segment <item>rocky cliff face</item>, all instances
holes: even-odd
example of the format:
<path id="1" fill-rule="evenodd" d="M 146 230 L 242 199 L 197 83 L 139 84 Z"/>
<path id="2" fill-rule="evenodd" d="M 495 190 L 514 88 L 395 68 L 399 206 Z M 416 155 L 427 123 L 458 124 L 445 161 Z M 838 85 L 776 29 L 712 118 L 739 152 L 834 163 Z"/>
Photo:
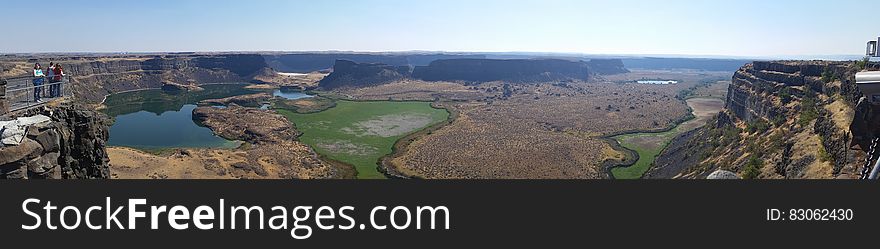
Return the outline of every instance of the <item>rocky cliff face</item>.
<path id="1" fill-rule="evenodd" d="M 415 67 L 412 77 L 428 81 L 455 81 L 478 82 L 504 81 L 517 82 L 572 80 L 590 80 L 590 68 L 584 61 L 573 61 L 557 59 L 540 59 L 530 60 L 524 59 L 504 60 L 482 59 L 453 59 L 451 60 L 439 60 L 431 62 L 429 66 Z"/>
<path id="2" fill-rule="evenodd" d="M 592 72 L 599 75 L 610 75 L 626 73 L 631 72 L 627 69 L 626 69 L 621 59 L 591 59 L 588 64 Z"/>
<path id="3" fill-rule="evenodd" d="M 753 121 L 757 118 L 770 119 L 783 116 L 792 111 L 798 111 L 787 107 L 781 103 L 775 103 L 781 96 L 786 98 L 790 96 L 782 96 L 783 92 L 796 98 L 802 98 L 806 91 L 819 93 L 828 96 L 832 96 L 839 93 L 845 100 L 852 102 L 858 99 L 853 82 L 843 82 L 844 84 L 830 84 L 826 86 L 821 77 L 823 73 L 827 73 L 830 77 L 849 81 L 854 72 L 850 72 L 848 64 L 832 62 L 763 62 L 759 61 L 744 66 L 734 74 L 728 93 L 726 108 L 739 118 L 746 121 Z"/>
<path id="4" fill-rule="evenodd" d="M 854 75 L 859 69 L 852 62 L 800 61 L 782 61 L 762 62 L 758 61 L 744 66 L 734 74 L 729 88 L 725 111 L 704 127 L 676 138 L 655 162 L 655 167 L 647 174 L 647 178 L 667 178 L 672 177 L 701 178 L 718 169 L 735 171 L 745 178 L 854 178 L 864 153 L 848 149 L 849 133 L 849 124 L 853 119 L 854 108 L 861 94 L 855 86 Z"/>
<path id="5" fill-rule="evenodd" d="M 9 179 L 84 179 L 109 178 L 110 174 L 108 166 L 109 159 L 105 150 L 105 144 L 108 138 L 107 117 L 98 112 L 89 110 L 79 105 L 61 104 L 63 105 L 30 110 L 13 116 L 11 118 L 46 115 L 52 120 L 27 127 L 25 136 L 18 145 L 0 147 L 0 178 Z"/>
<path id="6" fill-rule="evenodd" d="M 375 85 L 386 83 L 396 80 L 402 79 L 410 75 L 410 66 L 394 66 L 376 63 L 357 63 L 346 60 L 337 60 L 333 68 L 333 72 L 320 81 L 320 87 L 326 89 L 333 89 L 343 87 L 359 87 Z"/>
<path id="7" fill-rule="evenodd" d="M 269 65 L 277 71 L 286 72 L 295 72 L 304 73 L 329 69 L 332 68 L 337 60 L 341 60 L 352 61 L 358 63 L 378 63 L 393 66 L 426 66 L 432 61 L 444 59 L 456 59 L 471 58 L 480 59 L 485 58 L 485 55 L 449 54 L 413 54 L 409 55 L 393 54 L 350 54 L 338 53 L 316 54 L 277 54 L 265 55 L 266 60 Z"/>
<path id="8" fill-rule="evenodd" d="M 153 88 L 160 88 L 165 82 L 169 82 L 185 85 L 195 85 L 207 83 L 248 82 L 257 74 L 268 66 L 261 55 L 234 54 L 230 55 L 168 55 L 145 58 L 133 58 L 60 61 L 68 74 L 73 76 L 72 90 L 77 98 L 93 102 L 100 102 L 106 94 L 130 90 Z"/>

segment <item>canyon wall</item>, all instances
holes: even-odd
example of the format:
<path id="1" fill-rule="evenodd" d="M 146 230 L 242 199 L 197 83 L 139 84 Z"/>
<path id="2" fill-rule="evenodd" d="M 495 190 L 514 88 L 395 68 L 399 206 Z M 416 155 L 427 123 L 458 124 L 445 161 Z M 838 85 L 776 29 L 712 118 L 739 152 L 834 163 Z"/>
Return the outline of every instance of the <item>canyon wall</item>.
<path id="1" fill-rule="evenodd" d="M 853 120 L 855 106 L 861 95 L 854 81 L 854 75 L 860 68 L 851 62 L 807 61 L 758 61 L 743 66 L 733 75 L 723 112 L 705 126 L 674 139 L 657 159 L 647 178 L 702 178 L 719 169 L 737 172 L 744 178 L 854 178 L 864 153 L 849 148 L 850 132 L 849 125 Z"/>
<path id="2" fill-rule="evenodd" d="M 106 94 L 124 91 L 151 88 L 160 88 L 165 83 L 171 83 L 183 85 L 195 85 L 209 83 L 250 82 L 257 74 L 263 73 L 268 66 L 261 55 L 241 54 L 231 54 L 229 55 L 167 55 L 144 58 L 136 58 L 58 61 L 65 67 L 66 73 L 73 76 L 71 87 L 76 97 L 91 102 L 100 102 Z"/>
<path id="3" fill-rule="evenodd" d="M 587 62 L 592 72 L 599 75 L 610 75 L 628 73 L 630 72 L 625 66 L 621 59 L 592 59 Z"/>
<path id="4" fill-rule="evenodd" d="M 449 60 L 437 60 L 432 62 L 427 66 L 416 66 L 413 72 L 414 78 L 430 81 L 455 81 L 478 82 L 502 81 L 519 82 L 573 80 L 589 80 L 591 71 L 588 64 L 582 61 L 573 61 L 557 59 L 543 59 L 539 60 L 523 59 L 502 60 L 484 59 L 453 59 Z"/>
<path id="5" fill-rule="evenodd" d="M 40 115 L 48 117 L 47 121 L 34 124 L 27 126 L 19 145 L 7 145 L 0 147 L 0 179 L 101 179 L 110 177 L 109 162 L 105 148 L 108 135 L 107 116 L 79 105 L 62 104 L 57 106 L 47 106 L 12 115 L 7 118 L 14 119 Z"/>
<path id="6" fill-rule="evenodd" d="M 333 68 L 333 72 L 320 81 L 320 87 L 326 89 L 332 89 L 342 87 L 359 87 L 375 85 L 386 83 L 408 77 L 411 73 L 411 68 L 408 66 L 395 66 L 377 63 L 358 63 L 346 60 L 337 60 Z"/>
<path id="7" fill-rule="evenodd" d="M 692 58 L 670 58 L 647 57 L 643 58 L 627 58 L 623 59 L 623 62 L 627 68 L 634 69 L 659 70 L 682 69 L 709 71 L 719 71 L 732 72 L 738 70 L 742 65 L 750 63 L 752 62 L 748 60 L 730 59 L 714 59 Z"/>
<path id="8" fill-rule="evenodd" d="M 453 54 L 374 54 L 330 53 L 300 53 L 298 54 L 270 54 L 264 55 L 265 59 L 270 67 L 280 72 L 290 72 L 305 73 L 326 70 L 332 68 L 337 60 L 344 60 L 359 63 L 377 63 L 395 66 L 425 66 L 433 61 L 442 59 L 485 58 L 485 55 Z"/>

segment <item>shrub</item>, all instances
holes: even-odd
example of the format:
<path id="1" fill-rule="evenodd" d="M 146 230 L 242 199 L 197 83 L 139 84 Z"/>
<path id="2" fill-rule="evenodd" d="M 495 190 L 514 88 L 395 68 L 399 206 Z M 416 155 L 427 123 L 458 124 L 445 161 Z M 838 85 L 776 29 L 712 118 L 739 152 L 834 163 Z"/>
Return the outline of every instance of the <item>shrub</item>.
<path id="1" fill-rule="evenodd" d="M 753 133 L 758 132 L 759 134 L 762 133 L 766 132 L 769 128 L 769 124 L 763 120 L 760 119 L 747 123 L 747 129 L 749 133 Z"/>
<path id="2" fill-rule="evenodd" d="M 821 80 L 826 83 L 829 83 L 836 80 L 837 79 L 833 72 L 829 69 L 831 68 L 826 68 L 822 74 L 821 76 Z"/>
<path id="3" fill-rule="evenodd" d="M 817 118 L 819 114 L 818 113 L 815 98 L 811 94 L 807 94 L 800 103 L 802 108 L 799 117 L 798 124 L 804 127 Z"/>
<path id="4" fill-rule="evenodd" d="M 791 99 L 792 101 L 791 89 L 788 87 L 786 87 L 779 91 L 779 96 L 781 100 L 783 105 L 790 103 Z"/>
<path id="5" fill-rule="evenodd" d="M 870 57 L 866 56 L 862 59 L 857 61 L 855 61 L 855 65 L 858 70 L 862 70 L 866 69 L 870 61 Z"/>
<path id="6" fill-rule="evenodd" d="M 822 146 L 820 145 L 818 149 L 818 156 L 821 162 L 828 162 L 832 160 L 832 158 L 830 154 L 825 150 L 824 146 Z"/>
<path id="7" fill-rule="evenodd" d="M 748 162 L 742 172 L 743 178 L 746 179 L 754 179 L 758 177 L 759 176 L 764 165 L 763 160 L 754 155 L 752 156 L 751 156 Z"/>

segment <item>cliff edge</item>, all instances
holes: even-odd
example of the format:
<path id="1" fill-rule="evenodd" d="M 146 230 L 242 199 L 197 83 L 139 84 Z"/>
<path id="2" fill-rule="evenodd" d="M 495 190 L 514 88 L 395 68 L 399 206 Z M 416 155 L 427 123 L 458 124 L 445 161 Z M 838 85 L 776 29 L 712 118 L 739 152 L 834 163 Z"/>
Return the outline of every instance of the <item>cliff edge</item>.
<path id="1" fill-rule="evenodd" d="M 0 148 L 0 179 L 101 179 L 110 178 L 109 161 L 105 148 L 108 135 L 107 116 L 80 105 L 61 103 L 59 105 L 36 108 L 5 117 L 3 129 L 4 144 Z M 22 133 L 10 134 L 20 130 Z"/>
<path id="2" fill-rule="evenodd" d="M 704 127 L 684 134 L 673 140 L 655 162 L 654 166 L 645 178 L 705 178 L 712 172 L 720 169 L 735 172 L 745 179 L 758 178 L 855 178 L 865 153 L 849 148 L 850 131 L 849 124 L 853 121 L 854 109 L 861 94 L 855 84 L 854 76 L 862 67 L 852 62 L 808 61 L 757 61 L 742 67 L 733 75 L 725 105 L 725 109 Z"/>

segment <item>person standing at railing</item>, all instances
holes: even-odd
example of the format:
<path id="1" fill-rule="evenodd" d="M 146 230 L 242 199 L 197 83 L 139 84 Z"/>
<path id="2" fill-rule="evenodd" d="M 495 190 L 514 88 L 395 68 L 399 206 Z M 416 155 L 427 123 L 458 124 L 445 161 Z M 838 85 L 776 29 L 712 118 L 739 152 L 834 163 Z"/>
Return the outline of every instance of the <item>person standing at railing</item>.
<path id="1" fill-rule="evenodd" d="M 53 98 L 56 97 L 61 97 L 61 86 L 64 74 L 62 65 L 60 64 L 55 64 L 55 67 L 51 70 L 53 70 L 52 74 L 54 74 L 54 82 L 55 84 L 50 85 L 50 93 Z"/>
<path id="2" fill-rule="evenodd" d="M 55 64 L 52 62 L 50 62 L 49 66 L 46 71 L 45 73 L 47 76 L 49 92 L 48 95 L 49 98 L 53 98 L 53 87 L 55 82 L 54 77 L 55 79 L 55 71 L 54 73 Z M 43 95 L 46 92 L 42 92 Z"/>
<path id="3" fill-rule="evenodd" d="M 34 87 L 35 85 L 33 96 L 34 94 L 34 99 L 37 103 L 41 101 L 41 96 L 42 86 L 44 83 L 45 76 L 42 69 L 40 64 L 36 63 L 34 67 L 33 74 L 34 77 L 33 82 Z"/>

